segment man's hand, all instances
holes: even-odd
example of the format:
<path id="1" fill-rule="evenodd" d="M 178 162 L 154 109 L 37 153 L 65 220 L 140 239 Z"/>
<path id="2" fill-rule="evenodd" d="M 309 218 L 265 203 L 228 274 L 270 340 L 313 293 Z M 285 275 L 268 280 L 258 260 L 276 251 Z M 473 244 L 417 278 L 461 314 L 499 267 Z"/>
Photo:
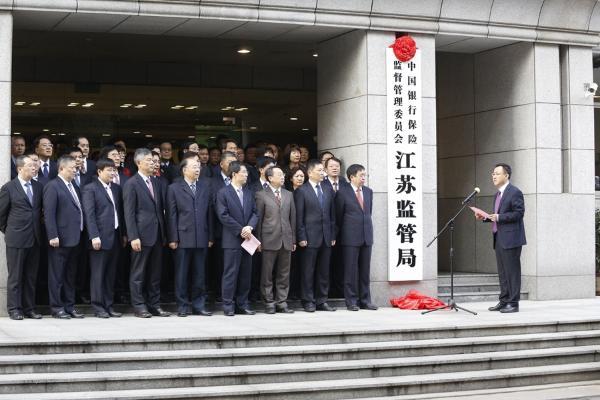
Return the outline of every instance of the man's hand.
<path id="1" fill-rule="evenodd" d="M 101 248 L 101 239 L 99 238 L 93 238 L 91 242 L 92 242 L 92 248 L 95 250 L 100 250 Z"/>
<path id="2" fill-rule="evenodd" d="M 212 247 L 214 243 L 213 241 L 209 241 L 208 243 L 208 247 L 211 248 L 212 248 Z"/>
<path id="3" fill-rule="evenodd" d="M 58 237 L 50 240 L 49 241 L 49 245 L 54 248 L 59 247 L 59 239 Z"/>
<path id="4" fill-rule="evenodd" d="M 259 252 L 262 252 L 262 247 L 260 244 L 257 248 L 258 253 Z"/>
<path id="5" fill-rule="evenodd" d="M 331 246 L 335 246 L 336 242 L 336 240 L 332 240 L 331 242 Z"/>
<path id="6" fill-rule="evenodd" d="M 170 242 L 169 244 L 169 248 L 173 250 L 176 250 L 178 246 L 178 243 L 176 242 Z"/>
<path id="7" fill-rule="evenodd" d="M 308 241 L 301 241 L 298 243 L 300 247 L 306 247 L 308 243 L 306 242 Z"/>
<path id="8" fill-rule="evenodd" d="M 490 220 L 493 222 L 498 222 L 499 218 L 499 214 L 490 214 Z"/>
<path id="9" fill-rule="evenodd" d="M 134 239 L 136 240 L 132 240 L 131 243 L 132 250 L 136 252 L 140 252 L 142 247 L 140 239 Z"/>
<path id="10" fill-rule="evenodd" d="M 241 233 L 241 237 L 245 239 L 249 239 L 252 234 L 252 227 L 248 226 L 246 226 L 242 229 Z"/>
<path id="11" fill-rule="evenodd" d="M 483 215 L 479 214 L 475 214 L 475 218 L 480 221 L 486 220 L 485 219 L 485 217 Z"/>
<path id="12" fill-rule="evenodd" d="M 297 247 L 296 244 L 293 244 L 292 247 L 292 252 L 295 252 Z"/>

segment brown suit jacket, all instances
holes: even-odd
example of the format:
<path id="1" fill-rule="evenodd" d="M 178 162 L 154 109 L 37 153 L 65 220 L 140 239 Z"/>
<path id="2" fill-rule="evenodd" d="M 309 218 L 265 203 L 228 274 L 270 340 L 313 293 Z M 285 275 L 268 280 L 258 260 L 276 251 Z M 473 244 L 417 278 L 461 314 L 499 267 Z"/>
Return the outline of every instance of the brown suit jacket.
<path id="1" fill-rule="evenodd" d="M 295 242 L 296 222 L 296 211 L 292 193 L 282 187 L 281 190 L 281 208 L 277 204 L 274 192 L 269 188 L 256 192 L 256 204 L 258 213 L 260 217 L 256 228 L 255 235 L 261 242 L 262 249 L 275 251 L 280 250 L 282 246 L 287 250 L 291 251 Z"/>

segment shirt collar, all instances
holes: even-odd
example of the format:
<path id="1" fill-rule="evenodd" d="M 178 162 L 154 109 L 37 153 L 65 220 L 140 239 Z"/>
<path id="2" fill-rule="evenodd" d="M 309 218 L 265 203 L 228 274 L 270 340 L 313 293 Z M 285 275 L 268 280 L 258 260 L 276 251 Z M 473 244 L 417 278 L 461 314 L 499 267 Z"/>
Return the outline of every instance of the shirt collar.
<path id="1" fill-rule="evenodd" d="M 234 187 L 233 188 L 236 192 L 243 189 L 242 187 L 237 187 L 233 182 L 233 180 L 230 185 L 230 186 Z"/>
<path id="2" fill-rule="evenodd" d="M 309 179 L 308 181 L 311 186 L 316 190 L 317 185 L 319 185 L 322 183 L 320 182 L 314 182 Z"/>
<path id="3" fill-rule="evenodd" d="M 219 172 L 221 172 L 221 176 L 224 181 L 230 178 L 224 174 L 222 170 Z"/>
<path id="4" fill-rule="evenodd" d="M 145 182 L 149 177 L 145 175 L 138 170 L 138 174 L 141 176 L 144 181 Z"/>
<path id="5" fill-rule="evenodd" d="M 58 176 L 67 186 L 68 187 L 71 182 L 66 181 L 61 175 L 58 175 Z"/>
<path id="6" fill-rule="evenodd" d="M 110 189 L 110 183 L 112 182 L 110 182 L 107 184 L 100 179 L 100 177 L 97 178 L 98 180 L 101 184 L 103 186 L 108 189 Z"/>
<path id="7" fill-rule="evenodd" d="M 17 175 L 17 177 L 21 185 L 23 186 L 27 183 L 29 182 L 27 181 L 23 181 L 25 180 L 21 179 L 21 177 Z"/>
<path id="8" fill-rule="evenodd" d="M 281 188 L 275 189 L 277 188 L 274 188 L 269 182 L 268 186 L 269 184 L 269 188 L 273 191 L 274 194 L 277 189 L 281 195 Z"/>
<path id="9" fill-rule="evenodd" d="M 354 192 L 356 193 L 359 189 L 359 188 L 355 186 L 355 185 L 351 183 L 351 186 Z M 361 192 L 363 191 L 361 186 L 360 190 Z"/>
<path id="10" fill-rule="evenodd" d="M 197 184 L 197 180 L 190 182 L 185 178 L 184 179 L 185 183 L 189 186 L 193 185 L 192 184 L 196 185 Z"/>
<path id="11" fill-rule="evenodd" d="M 507 187 L 510 183 L 508 180 L 507 183 L 506 183 L 498 189 L 500 192 L 502 196 Z"/>

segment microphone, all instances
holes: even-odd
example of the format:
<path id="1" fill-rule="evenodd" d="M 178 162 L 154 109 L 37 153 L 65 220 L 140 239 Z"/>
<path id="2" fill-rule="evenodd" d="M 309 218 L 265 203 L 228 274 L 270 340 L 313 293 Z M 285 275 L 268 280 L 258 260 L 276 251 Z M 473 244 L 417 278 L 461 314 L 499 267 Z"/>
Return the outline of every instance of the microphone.
<path id="1" fill-rule="evenodd" d="M 463 205 L 469 202 L 480 192 L 480 188 L 479 187 L 475 187 L 473 192 L 467 197 L 462 201 L 462 203 Z"/>

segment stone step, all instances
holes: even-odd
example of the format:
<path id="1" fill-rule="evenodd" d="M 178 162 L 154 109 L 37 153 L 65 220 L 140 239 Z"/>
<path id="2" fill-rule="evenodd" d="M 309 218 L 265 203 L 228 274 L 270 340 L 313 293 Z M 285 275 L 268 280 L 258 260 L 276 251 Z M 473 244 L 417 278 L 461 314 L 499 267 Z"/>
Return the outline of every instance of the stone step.
<path id="1" fill-rule="evenodd" d="M 159 351 L 244 348 L 314 345 L 349 343 L 371 343 L 397 341 L 458 338 L 485 337 L 503 335 L 517 335 L 562 332 L 574 332 L 600 329 L 600 319 L 588 319 L 571 321 L 507 322 L 499 326 L 494 323 L 462 326 L 385 329 L 367 329 L 354 331 L 334 330 L 323 332 L 314 332 L 309 335 L 303 335 L 296 333 L 285 333 L 258 335 L 183 337 L 150 339 L 96 340 L 30 341 L 8 341 L 0 342 L 0 355 L 57 354 L 125 352 L 140 351 Z"/>
<path id="2" fill-rule="evenodd" d="M 542 367 L 564 364 L 589 363 L 599 360 L 600 346 L 582 346 L 554 349 L 542 349 L 484 353 L 443 355 L 430 356 L 324 362 L 290 363 L 288 364 L 166 369 L 160 368 L 132 371 L 108 371 L 18 374 L 0 376 L 0 394 L 16 393 L 120 390 L 125 387 L 129 389 L 153 389 L 195 386 L 199 387 L 241 385 L 251 385 L 289 382 L 291 375 L 297 381 L 337 380 L 350 378 L 365 379 L 373 377 L 392 377 L 410 375 L 444 374 L 453 372 L 476 371 L 537 366 Z"/>
<path id="3" fill-rule="evenodd" d="M 498 284 L 499 282 L 498 274 L 470 273 L 455 273 L 454 278 L 455 285 L 457 283 L 469 284 L 471 283 L 478 284 Z M 438 275 L 438 284 L 450 285 L 450 273 L 443 273 Z"/>
<path id="4" fill-rule="evenodd" d="M 96 353 L 21 355 L 0 356 L 0 375 L 11 374 L 100 371 L 114 371 L 151 369 L 160 364 L 162 369 L 238 366 L 313 362 L 357 360 L 460 354 L 583 346 L 600 345 L 600 331 L 595 330 L 587 331 L 563 332 L 517 335 L 418 340 L 395 342 L 351 343 L 320 345 L 217 349 Z"/>
<path id="5" fill-rule="evenodd" d="M 497 303 L 499 296 L 500 291 L 493 291 L 489 292 L 470 292 L 454 293 L 454 300 L 458 303 L 483 302 L 492 302 Z M 438 294 L 439 299 L 445 302 L 449 301 L 450 294 L 448 293 Z M 523 291 L 521 294 L 521 300 L 528 300 L 528 292 Z"/>
<path id="6" fill-rule="evenodd" d="M 475 292 L 500 292 L 500 287 L 498 283 L 494 284 L 486 283 L 482 284 L 474 283 L 454 283 L 454 293 Z M 438 285 L 438 294 L 449 294 L 451 287 L 449 283 L 447 284 Z"/>
<path id="7" fill-rule="evenodd" d="M 289 374 L 284 382 L 201 387 L 195 386 L 191 379 L 186 387 L 174 388 L 138 389 L 91 392 L 85 389 L 79 392 L 55 392 L 20 394 L 13 393 L 0 395 L 0 400 L 110 399 L 182 399 L 201 398 L 222 399 L 247 398 L 299 400 L 309 399 L 336 399 L 403 395 L 485 389 L 558 383 L 597 379 L 600 373 L 600 362 L 537 366 L 499 369 L 413 375 L 360 378 L 348 377 L 344 379 L 309 381 L 300 381 L 293 375 L 291 383 Z"/>

